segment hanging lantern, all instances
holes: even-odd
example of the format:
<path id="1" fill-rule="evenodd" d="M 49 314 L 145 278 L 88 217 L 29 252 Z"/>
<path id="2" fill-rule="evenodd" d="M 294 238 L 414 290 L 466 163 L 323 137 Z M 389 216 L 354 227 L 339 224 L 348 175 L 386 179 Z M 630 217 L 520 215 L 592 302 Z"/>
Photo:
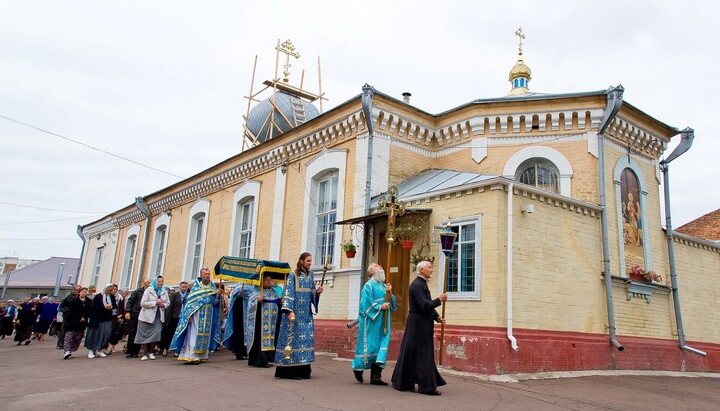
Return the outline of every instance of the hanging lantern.
<path id="1" fill-rule="evenodd" d="M 452 255 L 455 242 L 457 238 L 457 233 L 453 232 L 450 228 L 451 226 L 449 222 L 448 223 L 443 230 L 439 233 L 442 252 L 445 254 L 446 258 L 450 257 Z"/>

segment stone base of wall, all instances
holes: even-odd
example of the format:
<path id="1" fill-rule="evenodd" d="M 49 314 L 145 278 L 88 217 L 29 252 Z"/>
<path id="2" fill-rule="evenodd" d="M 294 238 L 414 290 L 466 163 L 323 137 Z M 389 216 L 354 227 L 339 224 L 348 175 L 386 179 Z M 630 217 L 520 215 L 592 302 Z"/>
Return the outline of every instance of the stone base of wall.
<path id="1" fill-rule="evenodd" d="M 618 370 L 622 369 L 688 371 L 720 371 L 720 345 L 687 341 L 688 346 L 708 353 L 705 358 L 679 349 L 677 340 L 668 340 L 619 336 L 618 340 L 625 348 L 622 353 L 610 345 L 608 335 L 519 329 L 514 329 L 513 334 L 518 342 L 519 349 L 516 353 L 511 347 L 504 328 L 459 326 L 446 326 L 445 333 L 446 346 L 444 356 L 444 365 L 458 370 L 486 374 L 523 373 L 550 371 L 589 370 Z M 317 351 L 332 352 L 343 358 L 353 358 L 357 328 L 347 329 L 345 320 L 315 320 L 315 347 Z M 404 330 L 392 330 L 389 360 L 396 360 Z M 440 327 L 435 325 L 436 337 L 439 341 Z M 436 343 L 436 362 L 440 345 Z"/>

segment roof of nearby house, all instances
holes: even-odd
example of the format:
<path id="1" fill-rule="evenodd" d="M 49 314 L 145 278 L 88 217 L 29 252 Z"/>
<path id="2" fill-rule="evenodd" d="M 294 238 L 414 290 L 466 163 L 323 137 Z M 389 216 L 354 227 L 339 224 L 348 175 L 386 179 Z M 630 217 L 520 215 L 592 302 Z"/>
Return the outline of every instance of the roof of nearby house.
<path id="1" fill-rule="evenodd" d="M 717 209 L 698 218 L 674 230 L 697 238 L 714 241 L 720 241 L 720 209 Z"/>
<path id="2" fill-rule="evenodd" d="M 13 287 L 17 288 L 26 287 L 54 287 L 60 267 L 61 263 L 65 263 L 61 281 L 61 286 L 67 285 L 70 276 L 76 276 L 80 260 L 76 258 L 52 257 L 51 258 L 23 268 L 13 271 L 9 273 L 8 287 Z M 0 285 L 4 285 L 6 275 L 0 276 Z"/>

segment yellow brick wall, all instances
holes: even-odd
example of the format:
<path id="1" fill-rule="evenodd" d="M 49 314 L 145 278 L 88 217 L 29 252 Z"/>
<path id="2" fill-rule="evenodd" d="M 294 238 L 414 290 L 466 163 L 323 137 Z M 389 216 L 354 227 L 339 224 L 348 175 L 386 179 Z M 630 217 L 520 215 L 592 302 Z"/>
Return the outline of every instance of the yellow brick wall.
<path id="1" fill-rule="evenodd" d="M 348 299 L 350 282 L 348 275 L 335 275 L 334 280 L 333 288 L 326 284 L 323 288 L 323 292 L 320 299 L 319 310 L 318 314 L 316 318 L 325 319 L 348 319 Z M 314 278 L 319 281 L 321 273 Z M 356 289 L 352 292 L 358 292 Z"/>
<path id="2" fill-rule="evenodd" d="M 716 249 L 705 247 L 675 238 L 674 246 L 679 294 L 686 340 L 719 343 L 720 339 L 720 311 L 717 304 L 720 300 L 720 283 L 717 277 L 720 264 L 720 252 Z"/>

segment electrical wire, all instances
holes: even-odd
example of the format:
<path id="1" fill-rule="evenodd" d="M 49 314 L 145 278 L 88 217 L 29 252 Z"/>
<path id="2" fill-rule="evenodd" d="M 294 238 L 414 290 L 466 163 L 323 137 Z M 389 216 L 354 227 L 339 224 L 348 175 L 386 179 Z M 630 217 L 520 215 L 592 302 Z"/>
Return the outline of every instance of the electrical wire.
<path id="1" fill-rule="evenodd" d="M 15 123 L 58 137 L 65 140 L 108 155 L 121 159 L 148 169 L 166 174 L 177 178 L 184 179 L 184 177 L 150 166 L 146 165 L 134 160 L 125 157 L 90 145 L 61 135 L 14 119 L 0 114 L 0 118 L 2 118 Z"/>
<path id="2" fill-rule="evenodd" d="M 19 204 L 15 203 L 7 202 L 0 201 L 0 204 L 15 206 L 25 208 L 37 209 L 47 211 L 66 212 L 71 213 L 94 214 L 96 215 L 101 214 L 110 214 L 106 212 L 90 211 L 64 210 L 48 208 Z"/>
<path id="3" fill-rule="evenodd" d="M 4 223 L 0 223 L 0 226 L 30 224 L 41 223 L 58 222 L 75 220 L 82 219 L 87 219 L 90 217 L 86 216 L 81 216 L 83 217 L 78 217 L 63 219 L 46 220 L 38 221 L 32 221 L 16 222 Z"/>

